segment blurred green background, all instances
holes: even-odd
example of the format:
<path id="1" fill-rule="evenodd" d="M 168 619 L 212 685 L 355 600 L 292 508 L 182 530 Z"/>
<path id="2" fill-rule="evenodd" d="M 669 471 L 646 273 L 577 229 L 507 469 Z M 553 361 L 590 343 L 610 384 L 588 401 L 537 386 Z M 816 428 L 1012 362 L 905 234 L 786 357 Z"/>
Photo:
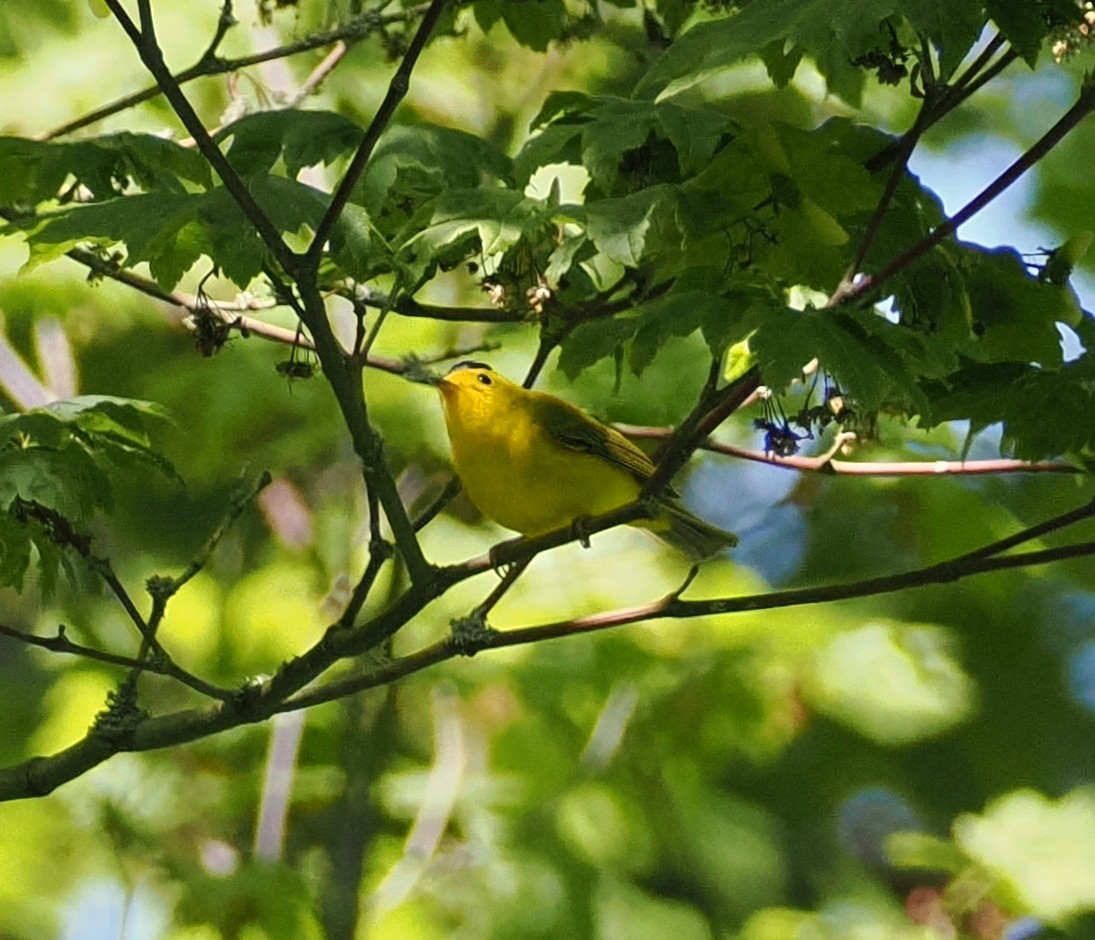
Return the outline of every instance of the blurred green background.
<path id="1" fill-rule="evenodd" d="M 1095 570 L 1083 560 L 865 600 L 682 622 L 661 621 L 447 662 L 388 688 L 164 752 L 119 756 L 46 798 L 0 806 L 0 938 L 520 938 L 870 938 L 1095 936 Z M 4 345 L 58 392 L 131 396 L 162 403 L 175 419 L 155 432 L 186 485 L 153 475 L 123 482 L 113 517 L 94 526 L 96 544 L 135 592 L 148 574 L 180 572 L 220 519 L 239 481 L 269 468 L 276 482 L 232 530 L 205 570 L 173 600 L 161 637 L 184 665 L 227 685 L 267 672 L 316 641 L 360 571 L 368 541 L 364 493 L 331 396 L 320 379 L 288 382 L 274 372 L 286 349 L 239 337 L 213 358 L 201 358 L 176 311 L 62 260 L 23 275 L 24 246 L 0 240 L 0 307 Z M 734 557 L 705 567 L 689 596 L 743 593 L 891 573 L 960 554 L 1092 498 L 1092 486 L 1068 476 L 871 479 L 809 475 L 703 456 L 680 483 L 691 507 L 742 536 Z M 550 89 L 626 93 L 651 53 L 639 9 L 620 4 L 596 36 L 540 52 L 518 44 L 500 23 L 484 34 L 471 20 L 427 48 L 403 114 L 471 131 L 513 152 Z M 67 0 L 7 0 L 0 9 L 0 132 L 33 136 L 147 83 L 117 24 Z M 491 616 L 499 630 L 638 603 L 674 589 L 687 567 L 639 532 L 617 530 L 542 556 Z M 6 766 L 79 739 L 119 678 L 116 670 L 0 640 L 0 760 Z M 988 182 L 1002 148 L 1028 145 L 1068 100 L 1073 80 L 1066 70 L 1026 71 L 1020 64 L 934 137 L 920 170 L 953 209 L 963 180 Z M 670 343 L 640 381 L 603 363 L 572 384 L 550 369 L 543 385 L 608 419 L 666 425 L 686 413 L 707 353 L 697 337 Z M 1091 127 L 1084 128 L 1034 176 L 1030 206 L 1013 199 L 995 238 L 1029 251 L 1095 210 Z M 370 407 L 407 492 L 443 481 L 448 449 L 433 392 L 387 375 L 368 375 Z M 125 648 L 133 628 L 94 582 L 42 601 L 32 580 L 22 594 L 0 592 L 0 620 L 50 633 L 61 622 L 92 643 Z M 533 327 L 446 324 L 392 317 L 375 352 L 426 356 L 486 340 L 502 345 L 489 359 L 512 378 L 522 375 L 536 347 Z M 322 57 L 322 50 L 187 86 L 207 125 L 233 107 L 259 108 L 294 90 Z M 852 108 L 824 92 L 807 65 L 788 89 L 776 93 L 759 65 L 743 65 L 711 93 L 809 125 Z M 391 76 L 390 44 L 374 38 L 355 47 L 309 102 L 368 121 Z M 303 3 L 271 17 L 244 3 L 221 54 L 236 55 L 298 37 L 351 15 L 351 3 Z M 160 0 L 154 4 L 171 66 L 188 65 L 214 32 L 218 4 Z M 444 564 L 481 552 L 500 536 L 459 502 L 425 531 L 427 555 Z M 452 591 L 395 638 L 401 652 L 438 638 L 495 583 L 487 574 Z M 870 460 L 955 457 L 964 428 L 919 432 L 884 423 Z M 868 88 L 858 118 L 897 130 L 911 107 L 894 89 Z M 112 117 L 96 128 L 161 132 L 176 127 L 161 101 Z M 486 304 L 458 271 L 431 288 L 433 302 Z M 762 447 L 746 416 L 724 432 L 728 441 Z M 148 679 L 162 708 L 185 704 L 176 688 Z M 972 457 L 995 454 L 992 431 L 977 440 Z M 948 153 L 974 153 L 951 179 Z M 232 285 L 212 281 L 207 290 L 231 300 Z"/>

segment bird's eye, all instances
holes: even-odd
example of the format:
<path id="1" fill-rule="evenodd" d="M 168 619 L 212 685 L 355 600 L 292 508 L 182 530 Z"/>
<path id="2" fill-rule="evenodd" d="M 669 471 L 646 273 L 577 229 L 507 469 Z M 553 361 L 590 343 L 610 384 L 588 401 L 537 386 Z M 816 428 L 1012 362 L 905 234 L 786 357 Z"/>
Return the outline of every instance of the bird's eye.
<path id="1" fill-rule="evenodd" d="M 482 384 L 488 386 L 492 384 L 492 380 L 488 374 L 481 373 L 477 375 L 477 381 Z"/>

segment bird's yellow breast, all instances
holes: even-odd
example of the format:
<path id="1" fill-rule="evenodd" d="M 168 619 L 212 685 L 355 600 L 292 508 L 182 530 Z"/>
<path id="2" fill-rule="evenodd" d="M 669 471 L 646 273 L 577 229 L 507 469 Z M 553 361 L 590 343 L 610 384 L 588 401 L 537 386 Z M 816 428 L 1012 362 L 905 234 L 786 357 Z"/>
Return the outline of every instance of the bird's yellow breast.
<path id="1" fill-rule="evenodd" d="M 525 535 L 535 535 L 568 525 L 577 517 L 603 513 L 635 500 L 641 488 L 637 479 L 628 471 L 600 457 L 567 447 L 553 439 L 534 411 L 535 399 L 522 388 L 494 386 L 483 391 L 467 387 L 458 393 L 442 391 L 455 469 L 471 501 L 487 518 Z"/>

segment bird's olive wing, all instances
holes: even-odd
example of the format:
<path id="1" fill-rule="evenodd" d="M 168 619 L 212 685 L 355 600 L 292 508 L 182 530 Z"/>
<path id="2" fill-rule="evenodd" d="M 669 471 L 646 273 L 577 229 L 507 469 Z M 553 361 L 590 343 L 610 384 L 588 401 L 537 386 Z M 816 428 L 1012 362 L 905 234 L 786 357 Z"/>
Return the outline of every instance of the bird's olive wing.
<path id="1" fill-rule="evenodd" d="M 583 412 L 565 402 L 545 396 L 538 404 L 543 408 L 544 421 L 554 439 L 564 447 L 598 456 L 615 464 L 628 471 L 640 482 L 645 482 L 653 473 L 654 467 L 647 455 L 618 432 L 588 416 Z"/>

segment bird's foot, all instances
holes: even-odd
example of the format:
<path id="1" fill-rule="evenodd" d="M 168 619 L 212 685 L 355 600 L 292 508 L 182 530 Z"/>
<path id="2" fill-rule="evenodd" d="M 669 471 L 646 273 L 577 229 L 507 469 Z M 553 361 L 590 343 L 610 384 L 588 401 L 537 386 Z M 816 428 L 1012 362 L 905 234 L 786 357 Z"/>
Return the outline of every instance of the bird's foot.
<path id="1" fill-rule="evenodd" d="M 591 534 L 590 529 L 592 517 L 588 515 L 577 516 L 572 522 L 571 527 L 572 537 L 576 538 L 581 546 L 587 549 L 591 547 L 591 543 L 590 538 Z"/>

